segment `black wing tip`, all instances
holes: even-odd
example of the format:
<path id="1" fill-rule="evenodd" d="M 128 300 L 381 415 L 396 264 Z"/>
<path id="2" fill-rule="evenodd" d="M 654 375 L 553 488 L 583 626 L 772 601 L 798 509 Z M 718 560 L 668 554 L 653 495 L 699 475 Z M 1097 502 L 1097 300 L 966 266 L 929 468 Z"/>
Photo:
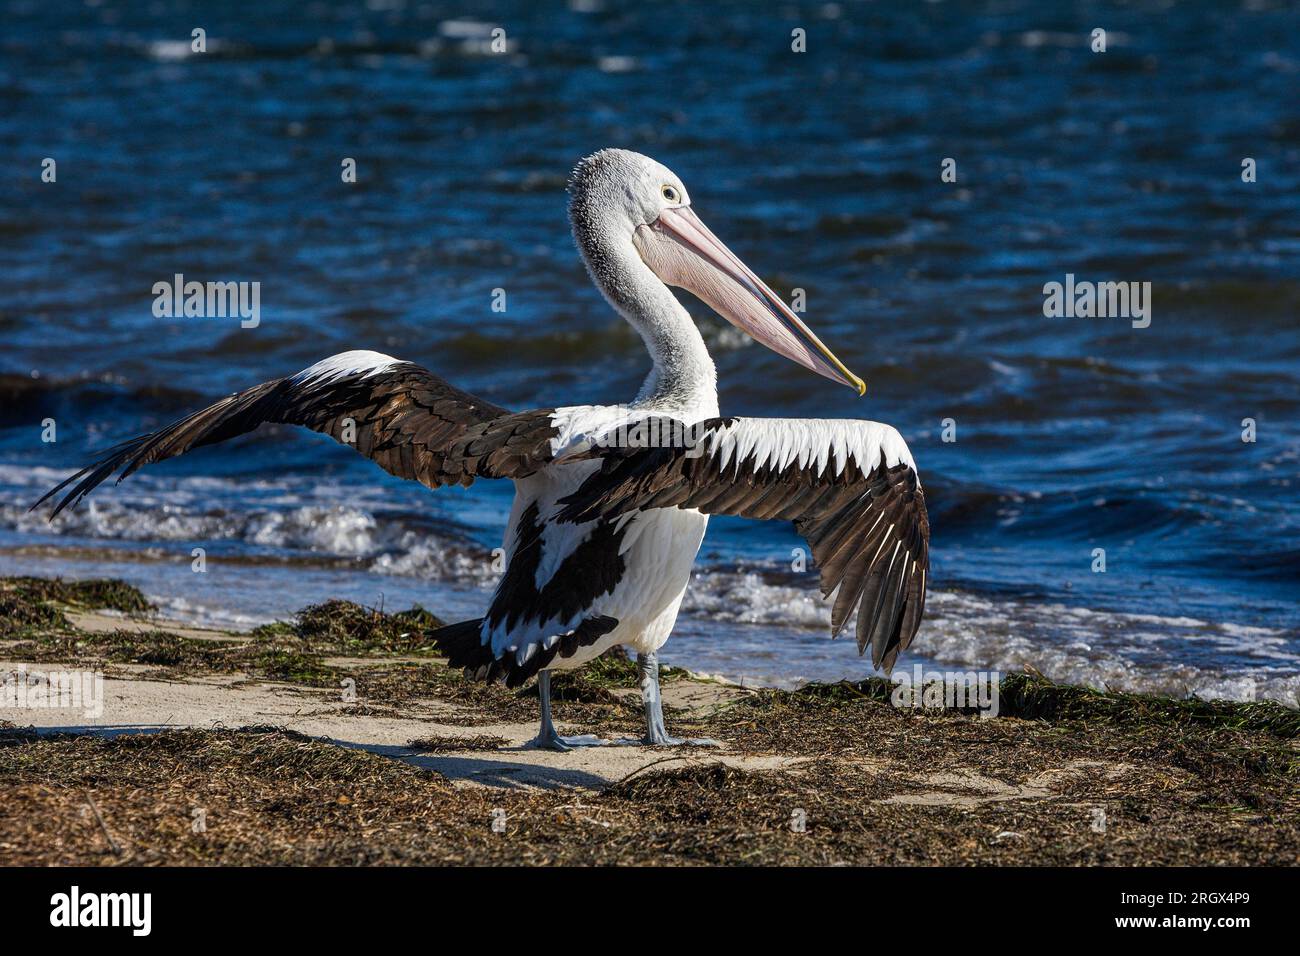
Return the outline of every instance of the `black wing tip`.
<path id="1" fill-rule="evenodd" d="M 74 509 L 96 487 L 109 477 L 113 471 L 136 454 L 139 450 L 153 435 L 149 434 L 135 437 L 111 446 L 103 456 L 82 468 L 50 489 L 28 508 L 28 514 L 35 511 L 70 485 L 76 484 L 52 509 L 47 520 L 51 523 L 63 510 Z M 119 484 L 128 472 L 123 472 L 116 480 Z"/>
<path id="2" fill-rule="evenodd" d="M 28 508 L 28 513 L 34 512 L 48 501 L 56 496 L 69 485 L 81 479 L 96 467 L 97 463 L 86 467 L 70 476 L 49 490 Z M 53 506 L 47 520 L 50 524 L 71 503 L 75 508 L 75 502 L 71 501 L 76 495 L 76 488 Z M 80 497 L 75 500 L 79 501 Z"/>
<path id="3" fill-rule="evenodd" d="M 859 657 L 864 657 L 869 646 L 872 650 L 872 668 L 882 671 L 889 676 L 901 651 L 906 650 L 919 632 L 923 615 L 924 593 L 913 593 L 910 580 L 901 583 L 901 601 L 897 595 L 892 604 L 884 604 L 883 599 L 889 596 L 887 591 L 878 596 L 869 588 L 865 588 L 857 607 L 858 618 L 877 609 L 873 607 L 879 599 L 883 604 L 869 626 L 864 629 L 859 625 L 856 641 Z M 882 641 L 872 640 L 886 613 L 892 626 L 888 639 Z M 831 640 L 837 639 L 844 630 L 850 618 L 846 615 L 845 619 L 831 624 Z M 909 628 L 909 614 L 913 614 L 913 605 L 917 606 Z M 865 607 L 869 598 L 873 604 L 872 610 Z"/>

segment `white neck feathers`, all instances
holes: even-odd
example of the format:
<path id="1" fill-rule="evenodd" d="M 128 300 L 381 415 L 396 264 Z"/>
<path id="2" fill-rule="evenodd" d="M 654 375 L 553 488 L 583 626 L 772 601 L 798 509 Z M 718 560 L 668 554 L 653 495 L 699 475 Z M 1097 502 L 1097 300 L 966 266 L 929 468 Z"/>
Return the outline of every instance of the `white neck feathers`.
<path id="1" fill-rule="evenodd" d="M 629 236 L 620 236 L 596 210 L 576 198 L 571 211 L 575 240 L 593 280 L 607 300 L 639 333 L 654 363 L 636 399 L 636 405 L 689 414 L 696 420 L 718 414 L 715 366 L 693 321 L 668 288 L 641 259 Z"/>

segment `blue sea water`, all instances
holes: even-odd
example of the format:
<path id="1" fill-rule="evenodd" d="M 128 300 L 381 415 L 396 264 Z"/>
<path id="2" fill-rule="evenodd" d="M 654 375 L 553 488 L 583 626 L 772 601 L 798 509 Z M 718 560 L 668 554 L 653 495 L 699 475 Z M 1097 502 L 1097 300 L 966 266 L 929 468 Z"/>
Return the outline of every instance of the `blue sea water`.
<path id="1" fill-rule="evenodd" d="M 37 3 L 0 3 L 0 155 L 6 173 L 0 217 L 0 573 L 120 574 L 141 584 L 174 615 L 235 624 L 266 620 L 334 595 L 393 606 L 419 601 L 447 617 L 476 614 L 489 589 L 511 488 L 488 482 L 435 494 L 392 478 L 320 436 L 271 430 L 144 471 L 49 525 L 26 506 L 93 452 L 231 392 L 349 348 L 372 348 L 423 364 L 507 408 L 630 400 L 648 367 L 639 341 L 590 286 L 568 235 L 563 184 L 579 157 L 611 144 L 650 153 L 683 177 L 699 215 L 777 290 L 806 289 L 808 323 L 870 386 L 864 400 L 748 342 L 687 296 L 716 357 L 724 414 L 874 418 L 899 427 L 916 455 L 931 507 L 933 573 L 928 619 L 905 661 L 1010 670 L 1029 664 L 1055 677 L 1114 687 L 1296 702 L 1300 684 L 1300 330 L 1300 19 L 1294 6 L 1270 3 L 645 3 L 584 0 L 565 3 Z M 669 661 L 762 684 L 866 675 L 851 641 L 831 642 L 813 571 L 791 570 L 799 539 L 787 525 L 714 520 L 678 630 L 664 652 Z M 152 286 L 179 273 L 193 279 L 261 282 L 261 320 L 154 317 Z M 1151 319 L 1045 317 L 1043 285 L 1077 280 L 1151 282 Z M 190 572 L 192 548 L 207 549 L 208 573 Z M 1089 49 L 1095 27 L 1107 29 L 1106 53 Z M 191 30 L 206 30 L 207 52 L 191 52 Z M 57 160 L 57 182 L 41 182 L 44 158 Z M 943 159 L 956 160 L 957 182 L 940 180 Z M 794 29 L 806 31 L 807 52 L 791 52 Z M 347 157 L 356 159 L 357 183 L 340 178 Z M 1256 182 L 1242 182 L 1245 157 L 1256 161 Z M 57 442 L 41 441 L 44 420 L 56 422 Z"/>

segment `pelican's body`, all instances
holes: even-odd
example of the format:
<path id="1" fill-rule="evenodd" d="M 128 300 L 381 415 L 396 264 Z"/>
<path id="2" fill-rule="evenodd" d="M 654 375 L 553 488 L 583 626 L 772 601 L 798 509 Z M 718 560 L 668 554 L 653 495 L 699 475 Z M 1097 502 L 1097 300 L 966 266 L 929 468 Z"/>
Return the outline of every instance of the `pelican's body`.
<path id="1" fill-rule="evenodd" d="M 536 579 L 540 588 L 551 582 L 583 542 L 590 542 L 597 525 L 611 525 L 611 539 L 600 561 L 607 569 L 613 556 L 621 557 L 624 565 L 610 591 L 603 591 L 604 582 L 580 581 L 594 592 L 582 611 L 585 616 L 606 615 L 617 619 L 618 625 L 590 645 L 578 649 L 572 657 L 554 659 L 548 670 L 576 668 L 619 644 L 639 654 L 654 654 L 670 636 L 708 523 L 708 516 L 694 509 L 664 508 L 635 513 L 624 519 L 608 519 L 572 524 L 550 521 L 543 526 L 541 565 Z M 508 565 L 518 560 L 521 523 L 530 506 L 536 505 L 540 514 L 554 514 L 562 498 L 574 493 L 599 465 L 594 461 L 557 464 L 517 483 L 516 495 L 503 543 Z M 577 622 L 553 619 L 546 622 L 533 621 L 517 627 L 484 625 L 483 632 L 495 652 L 504 653 L 529 646 L 532 638 L 543 630 L 572 627 Z M 627 410 L 614 407 L 582 407 L 580 413 L 613 428 L 622 421 Z M 495 590 L 486 621 L 492 621 L 494 609 L 508 614 L 514 599 L 504 580 Z M 575 439 L 593 439 L 606 430 L 598 426 Z"/>
<path id="2" fill-rule="evenodd" d="M 650 744 L 682 743 L 665 732 L 659 694 L 657 652 L 671 635 L 710 513 L 790 520 L 810 544 L 825 594 L 836 593 L 830 622 L 837 633 L 856 611 L 858 646 L 887 670 L 914 635 L 921 619 L 928 569 L 928 521 L 914 462 L 898 431 L 880 423 L 835 419 L 720 419 L 714 366 L 696 325 L 668 287 L 683 287 L 772 350 L 862 394 L 866 387 L 759 278 L 695 217 L 681 180 L 655 160 L 623 150 L 602 150 L 579 163 L 571 184 L 570 218 L 576 243 L 596 287 L 642 337 L 653 364 L 643 386 L 630 404 L 547 408 L 513 413 L 460 390 L 418 365 L 372 351 L 347 352 L 234 395 L 153 434 L 127 441 L 44 496 L 77 482 L 53 512 L 76 502 L 120 466 L 122 479 L 140 466 L 247 432 L 266 421 L 297 423 L 345 441 L 392 473 L 435 487 L 489 477 L 514 480 L 516 492 L 505 535 L 506 567 L 483 617 L 444 627 L 433 637 L 453 665 L 474 676 L 515 685 L 538 676 L 541 704 L 540 745 L 558 749 L 603 741 L 558 735 L 550 715 L 549 672 L 579 666 L 619 644 L 637 653 Z"/>

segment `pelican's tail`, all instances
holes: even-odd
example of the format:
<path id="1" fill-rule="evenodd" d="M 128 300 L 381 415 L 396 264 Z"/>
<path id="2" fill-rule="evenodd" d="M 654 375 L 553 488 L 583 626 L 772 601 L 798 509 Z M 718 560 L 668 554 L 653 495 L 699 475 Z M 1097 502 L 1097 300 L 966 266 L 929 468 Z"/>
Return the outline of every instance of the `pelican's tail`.
<path id="1" fill-rule="evenodd" d="M 521 663 L 513 649 L 496 658 L 490 643 L 482 642 L 483 618 L 447 625 L 433 632 L 430 639 L 447 658 L 449 667 L 462 669 L 467 677 L 491 683 L 503 680 L 509 688 L 518 687 L 552 663 L 555 657 L 570 658 L 581 648 L 593 644 L 619 624 L 618 619 L 607 615 L 587 617 L 560 638 L 548 642 L 544 651 L 531 653 Z"/>
<path id="2" fill-rule="evenodd" d="M 448 667 L 464 669 L 467 675 L 477 679 L 491 680 L 498 677 L 495 658 L 490 644 L 482 643 L 482 632 L 483 617 L 447 625 L 433 632 L 431 638 L 437 649 L 448 658 Z"/>

